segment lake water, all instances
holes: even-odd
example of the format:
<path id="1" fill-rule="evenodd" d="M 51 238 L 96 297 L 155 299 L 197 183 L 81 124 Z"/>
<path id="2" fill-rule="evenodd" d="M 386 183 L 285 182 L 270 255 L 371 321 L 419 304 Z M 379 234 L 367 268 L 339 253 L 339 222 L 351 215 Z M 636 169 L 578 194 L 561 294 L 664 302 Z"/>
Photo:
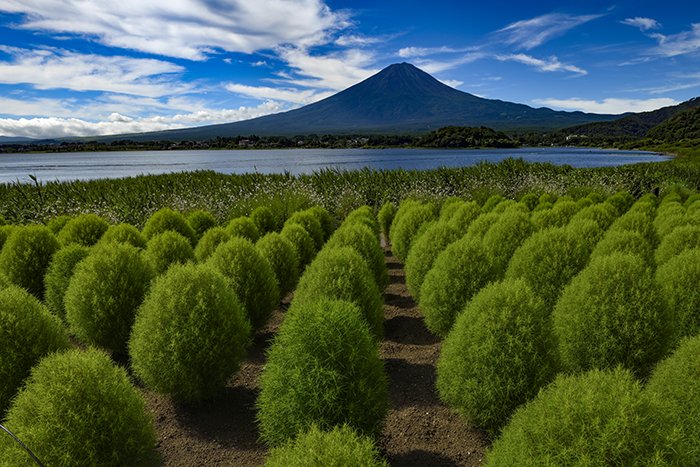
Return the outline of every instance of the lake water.
<path id="1" fill-rule="evenodd" d="M 30 173 L 42 181 L 60 181 L 111 178 L 200 170 L 211 170 L 227 174 L 248 172 L 306 174 L 326 168 L 351 171 L 363 168 L 421 170 L 443 167 L 460 167 L 473 165 L 481 161 L 498 162 L 507 158 L 521 158 L 530 162 L 546 162 L 559 165 L 567 164 L 576 167 L 597 167 L 662 161 L 668 158 L 655 153 L 636 151 L 606 150 L 583 148 L 518 148 L 511 149 L 447 150 L 417 149 L 304 149 L 282 150 L 213 150 L 100 152 L 21 154 L 0 154 L 0 183 L 21 182 L 30 182 Z"/>

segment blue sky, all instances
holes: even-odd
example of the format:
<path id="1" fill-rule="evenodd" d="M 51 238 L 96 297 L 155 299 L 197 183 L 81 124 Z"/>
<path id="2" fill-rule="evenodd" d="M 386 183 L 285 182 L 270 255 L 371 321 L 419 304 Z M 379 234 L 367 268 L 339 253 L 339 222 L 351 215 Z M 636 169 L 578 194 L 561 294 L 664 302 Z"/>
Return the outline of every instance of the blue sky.
<path id="1" fill-rule="evenodd" d="M 657 2 L 546 2 L 490 1 L 486 2 L 393 0 L 379 1 L 259 0 L 0 0 L 0 135 L 46 137 L 150 131 L 240 120 L 294 108 L 324 98 L 365 78 L 392 63 L 406 61 L 416 65 L 453 87 L 484 97 L 558 109 L 605 113 L 652 110 L 700 95 L 700 2 L 675 1 Z"/>

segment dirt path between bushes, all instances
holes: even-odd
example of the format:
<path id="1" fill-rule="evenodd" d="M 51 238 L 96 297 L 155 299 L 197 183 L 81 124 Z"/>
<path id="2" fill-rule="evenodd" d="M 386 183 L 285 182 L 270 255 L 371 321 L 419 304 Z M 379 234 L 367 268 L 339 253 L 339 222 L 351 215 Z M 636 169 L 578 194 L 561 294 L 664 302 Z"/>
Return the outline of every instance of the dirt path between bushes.
<path id="1" fill-rule="evenodd" d="M 405 275 L 401 265 L 387 249 L 386 259 L 391 282 L 385 291 L 385 338 L 379 350 L 389 378 L 390 408 L 379 444 L 380 450 L 392 466 L 451 466 L 480 464 L 488 440 L 481 431 L 468 427 L 459 417 L 440 402 L 435 391 L 435 366 L 440 350 L 440 341 L 431 334 L 424 325 L 419 311 L 405 286 Z M 265 363 L 265 352 L 272 340 L 289 304 L 289 296 L 266 326 L 256 334 L 249 356 L 221 395 L 202 406 L 196 408 L 180 406 L 167 397 L 143 390 L 147 405 L 154 415 L 159 452 L 164 466 L 247 466 L 262 465 L 268 451 L 265 445 L 259 442 L 255 416 L 255 402 L 259 392 L 259 379 Z"/>

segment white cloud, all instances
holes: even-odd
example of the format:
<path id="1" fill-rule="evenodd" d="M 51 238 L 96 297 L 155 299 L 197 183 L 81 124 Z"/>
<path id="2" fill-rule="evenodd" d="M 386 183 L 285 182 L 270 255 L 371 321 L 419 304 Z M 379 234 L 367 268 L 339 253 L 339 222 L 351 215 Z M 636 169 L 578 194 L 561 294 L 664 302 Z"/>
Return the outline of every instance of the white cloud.
<path id="1" fill-rule="evenodd" d="M 271 100 L 287 102 L 304 105 L 309 104 L 330 96 L 334 92 L 319 92 L 312 90 L 303 90 L 288 88 L 277 88 L 261 86 L 250 86 L 234 83 L 230 83 L 224 87 L 229 91 L 238 94 L 262 100 Z"/>
<path id="2" fill-rule="evenodd" d="M 89 54 L 83 54 L 57 49 L 26 49 L 0 46 L 1 50 L 13 58 L 9 61 L 0 61 L 0 84 L 29 84 L 38 89 L 68 89 L 76 91 L 101 91 L 155 97 L 187 91 L 190 86 L 174 81 L 174 77 L 183 71 L 182 67 L 165 61 L 117 56 L 104 56 Z"/>
<path id="3" fill-rule="evenodd" d="M 660 55 L 666 57 L 671 57 L 700 52 L 700 23 L 696 23 L 691 25 L 691 30 L 672 35 L 663 35 L 658 33 L 650 35 L 654 38 L 658 40 L 659 44 L 651 51 L 655 55 Z"/>
<path id="4" fill-rule="evenodd" d="M 502 61 L 513 61 L 534 67 L 543 72 L 561 72 L 566 71 L 578 74 L 579 75 L 586 75 L 587 71 L 574 65 L 562 63 L 554 56 L 547 59 L 542 59 L 523 54 L 509 54 L 507 55 L 497 55 L 495 59 Z"/>
<path id="5" fill-rule="evenodd" d="M 552 39 L 563 35 L 570 30 L 582 24 L 601 17 L 603 15 L 585 15 L 577 16 L 558 13 L 552 13 L 529 19 L 515 22 L 497 31 L 496 34 L 504 43 L 524 49 L 532 49 Z"/>
<path id="6" fill-rule="evenodd" d="M 441 82 L 446 85 L 454 88 L 458 88 L 460 86 L 464 84 L 464 82 L 459 80 L 452 80 L 446 79 L 448 80 L 438 80 Z"/>
<path id="7" fill-rule="evenodd" d="M 399 49 L 398 56 L 404 58 L 409 58 L 422 57 L 432 55 L 441 54 L 458 53 L 476 49 L 475 47 L 469 48 L 462 48 L 462 49 L 445 46 L 439 47 L 406 47 Z"/>
<path id="8" fill-rule="evenodd" d="M 348 47 L 357 46 L 362 47 L 378 43 L 383 41 L 384 39 L 379 37 L 375 37 L 356 35 L 342 35 L 336 39 L 335 43 L 338 45 Z"/>
<path id="9" fill-rule="evenodd" d="M 641 31 L 645 31 L 653 29 L 657 29 L 661 27 L 661 24 L 656 21 L 655 19 L 642 17 L 625 18 L 621 23 L 627 25 L 639 28 Z"/>
<path id="10" fill-rule="evenodd" d="M 310 46 L 325 42 L 330 31 L 341 29 L 350 26 L 346 14 L 334 12 L 321 0 L 150 0 L 146 1 L 124 0 L 0 0 L 0 11 L 25 15 L 18 27 L 30 30 L 77 35 L 95 40 L 106 45 L 161 55 L 202 61 L 217 50 L 248 53 L 287 44 Z"/>
<path id="11" fill-rule="evenodd" d="M 534 101 L 536 104 L 563 110 L 570 110 L 581 111 L 591 113 L 616 114 L 620 114 L 628 112 L 640 112 L 656 110 L 662 107 L 675 105 L 679 103 L 673 99 L 669 98 L 637 99 L 629 99 L 607 98 L 601 101 L 581 99 L 580 98 L 560 99 L 549 98 L 547 99 L 538 99 Z"/>
<path id="12" fill-rule="evenodd" d="M 478 52 L 476 53 L 470 53 L 453 59 L 443 60 L 420 60 L 417 62 L 417 66 L 428 73 L 433 74 L 439 73 L 456 67 L 465 64 L 474 62 L 487 56 L 486 55 Z"/>

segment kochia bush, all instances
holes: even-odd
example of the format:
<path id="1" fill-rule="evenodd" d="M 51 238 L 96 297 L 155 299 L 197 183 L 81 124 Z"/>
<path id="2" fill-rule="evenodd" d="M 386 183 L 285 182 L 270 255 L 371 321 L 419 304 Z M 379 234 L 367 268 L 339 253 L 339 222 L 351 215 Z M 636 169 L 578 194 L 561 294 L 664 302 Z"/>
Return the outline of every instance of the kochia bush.
<path id="1" fill-rule="evenodd" d="M 670 310 L 673 314 L 678 336 L 692 336 L 700 334 L 700 286 L 700 248 L 686 250 L 672 258 L 659 267 L 656 272 L 656 282 L 660 288 L 661 295 L 668 305 Z"/>
<path id="2" fill-rule="evenodd" d="M 270 232 L 261 238 L 256 244 L 256 248 L 265 259 L 269 262 L 275 275 L 282 296 L 293 290 L 297 283 L 300 274 L 299 267 L 299 259 L 296 251 L 292 243 L 280 234 L 276 232 Z"/>
<path id="3" fill-rule="evenodd" d="M 386 242 L 390 241 L 389 240 L 390 234 L 390 228 L 396 212 L 396 208 L 393 204 L 389 202 L 385 202 L 378 211 L 377 218 L 382 233 Z"/>
<path id="4" fill-rule="evenodd" d="M 665 264 L 670 259 L 688 249 L 700 248 L 700 226 L 687 225 L 678 227 L 664 237 L 658 247 L 655 253 L 655 259 L 658 266 Z"/>
<path id="5" fill-rule="evenodd" d="M 515 251 L 532 232 L 532 226 L 529 219 L 529 214 L 516 209 L 512 209 L 503 213 L 498 219 L 489 229 L 483 237 L 483 243 L 488 253 L 489 257 L 494 269 L 500 277 L 503 275 L 510 259 Z"/>
<path id="6" fill-rule="evenodd" d="M 659 239 L 663 239 L 667 235 L 680 226 L 686 225 L 686 211 L 682 205 L 676 201 L 672 203 L 664 203 L 657 209 L 657 213 L 654 222 L 654 226 L 657 232 Z"/>
<path id="7" fill-rule="evenodd" d="M 195 258 L 199 262 L 204 262 L 212 255 L 219 245 L 230 240 L 231 236 L 224 227 L 214 227 L 205 232 L 204 234 L 198 242 L 194 251 Z"/>
<path id="8" fill-rule="evenodd" d="M 322 300 L 311 303 L 296 304 L 290 309 L 268 353 L 268 358 L 261 379 L 261 391 L 257 404 L 261 437 L 269 446 L 279 446 L 306 432 L 314 425 L 326 431 L 338 425 L 347 424 L 360 434 L 374 438 L 379 435 L 388 406 L 388 384 L 376 343 L 358 307 L 345 301 Z"/>
<path id="9" fill-rule="evenodd" d="M 285 227 L 294 224 L 299 225 L 307 231 L 313 240 L 317 251 L 321 249 L 325 241 L 324 231 L 318 218 L 312 213 L 308 211 L 298 211 L 290 216 L 285 223 Z"/>
<path id="10" fill-rule="evenodd" d="M 186 220 L 182 214 L 169 208 L 162 208 L 154 213 L 147 221 L 143 229 L 142 233 L 147 242 L 155 235 L 171 230 L 179 233 L 189 240 L 193 247 L 196 245 L 197 239 L 196 233 Z"/>
<path id="11" fill-rule="evenodd" d="M 51 312 L 65 320 L 65 314 L 64 297 L 75 268 L 79 262 L 88 256 L 90 248 L 77 244 L 72 244 L 58 250 L 54 255 L 50 265 L 44 278 L 45 286 L 45 302 Z"/>
<path id="12" fill-rule="evenodd" d="M 73 217 L 68 215 L 60 215 L 52 218 L 46 225 L 49 229 L 54 235 L 58 235 L 63 228 Z"/>
<path id="13" fill-rule="evenodd" d="M 506 422 L 517 407 L 536 395 L 539 390 L 553 379 L 556 373 L 556 347 L 549 320 L 549 311 L 542 300 L 521 280 L 512 280 L 487 285 L 469 303 L 444 341 L 437 369 L 437 386 L 441 399 L 456 410 L 469 421 L 495 434 Z"/>
<path id="14" fill-rule="evenodd" d="M 584 208 L 577 212 L 571 219 L 571 223 L 581 220 L 593 220 L 599 225 L 601 229 L 606 230 L 615 220 L 619 215 L 616 207 L 611 204 L 605 203 L 599 203 Z"/>
<path id="15" fill-rule="evenodd" d="M 377 236 L 365 223 L 349 224 L 344 223 L 339 229 L 335 231 L 324 248 L 340 247 L 345 246 L 351 247 L 361 255 L 366 262 L 373 275 L 375 281 L 380 291 L 384 289 L 388 284 L 389 280 L 386 265 L 384 259 L 384 253 L 380 245 Z"/>
<path id="16" fill-rule="evenodd" d="M 73 350 L 45 357 L 32 371 L 31 376 L 13 403 L 7 415 L 6 424 L 36 455 L 46 466 L 153 466 L 158 464 L 155 450 L 156 438 L 153 422 L 138 391 L 132 385 L 125 370 L 114 365 L 106 354 L 94 349 L 85 351 Z M 9 466 L 30 465 L 27 453 L 7 435 L 0 438 L 0 458 Z"/>
<path id="17" fill-rule="evenodd" d="M 461 233 L 465 233 L 473 221 L 479 216 L 480 208 L 476 202 L 472 201 L 467 201 L 469 202 L 458 203 L 457 206 L 447 222 Z"/>
<path id="18" fill-rule="evenodd" d="M 281 235 L 292 243 L 299 258 L 299 262 L 300 274 L 308 264 L 312 261 L 316 254 L 317 250 L 314 241 L 307 231 L 299 224 L 284 225 Z"/>
<path id="19" fill-rule="evenodd" d="M 54 253 L 59 249 L 60 245 L 58 241 L 47 227 L 31 225 L 15 227 L 6 241 L 0 254 L 0 271 L 14 284 L 24 288 L 38 298 L 43 298 L 44 286 L 44 276 Z"/>
<path id="20" fill-rule="evenodd" d="M 418 302 L 420 299 L 420 289 L 424 281 L 425 277 L 432 267 L 437 257 L 447 246 L 460 238 L 462 233 L 445 221 L 437 222 L 429 227 L 416 238 L 408 254 L 405 265 L 406 281 L 406 285 L 413 298 Z"/>
<path id="21" fill-rule="evenodd" d="M 481 241 L 490 228 L 500 218 L 501 214 L 493 212 L 488 212 L 481 214 L 470 223 L 465 235 L 474 240 Z"/>
<path id="22" fill-rule="evenodd" d="M 190 243 L 187 239 L 178 233 L 173 231 L 167 231 L 154 236 L 148 242 L 144 255 L 145 259 L 149 261 L 154 271 L 158 275 L 164 273 L 172 264 L 183 264 L 195 260 L 194 252 Z"/>
<path id="23" fill-rule="evenodd" d="M 188 214 L 186 218 L 187 222 L 194 231 L 197 239 L 201 239 L 205 232 L 214 227 L 217 226 L 217 220 L 210 212 L 202 210 L 194 210 Z"/>
<path id="24" fill-rule="evenodd" d="M 329 239 L 335 228 L 335 221 L 328 211 L 323 207 L 317 205 L 305 210 L 315 216 L 319 222 L 321 226 L 324 233 L 324 241 Z M 364 206 L 370 210 L 369 213 L 373 221 L 374 219 L 374 215 L 369 206 Z M 361 210 L 363 208 L 358 208 Z M 376 219 L 374 222 L 376 223 Z M 378 235 L 378 229 L 377 232 Z"/>
<path id="25" fill-rule="evenodd" d="M 88 213 L 89 214 L 82 214 L 68 221 L 58 234 L 57 237 L 60 243 L 64 245 L 75 243 L 85 246 L 91 246 L 97 243 L 102 235 L 106 232 L 109 227 L 107 221 L 97 215 Z"/>
<path id="26" fill-rule="evenodd" d="M 112 242 L 127 243 L 139 248 L 146 248 L 146 240 L 138 229 L 130 224 L 122 223 L 120 224 L 110 226 L 101 237 L 98 243 L 103 244 Z"/>
<path id="27" fill-rule="evenodd" d="M 625 214 L 615 220 L 608 230 L 608 232 L 613 232 L 630 231 L 638 233 L 644 237 L 651 245 L 656 245 L 657 242 L 656 231 L 654 227 L 652 217 L 640 211 L 633 211 Z"/>
<path id="28" fill-rule="evenodd" d="M 278 222 L 272 209 L 267 206 L 258 206 L 251 212 L 250 217 L 258 229 L 261 235 L 270 232 L 276 231 L 278 227 Z"/>
<path id="29" fill-rule="evenodd" d="M 228 224 L 225 231 L 232 237 L 237 236 L 247 239 L 254 243 L 260 238 L 260 232 L 256 225 L 251 218 L 243 216 L 232 219 Z"/>
<path id="30" fill-rule="evenodd" d="M 157 279 L 138 311 L 129 343 L 129 351 L 134 371 L 148 387 L 158 392 L 170 394 L 177 399 L 187 403 L 197 403 L 212 396 L 225 387 L 227 381 L 237 370 L 249 344 L 251 328 L 242 306 L 224 276 L 206 265 L 175 265 Z"/>
<path id="31" fill-rule="evenodd" d="M 650 243 L 644 236 L 637 232 L 629 230 L 609 230 L 602 239 L 596 246 L 591 254 L 590 260 L 603 256 L 607 256 L 614 253 L 625 253 L 637 255 L 645 260 L 649 264 L 653 264 L 653 249 Z"/>
<path id="32" fill-rule="evenodd" d="M 380 227 L 372 209 L 368 206 L 364 205 L 350 212 L 343 221 L 343 225 L 362 224 L 369 228 L 374 235 L 378 236 L 380 232 Z"/>
<path id="33" fill-rule="evenodd" d="M 411 246 L 419 230 L 424 223 L 432 221 L 436 218 L 433 206 L 427 205 L 418 205 L 406 211 L 396 222 L 391 229 L 391 237 L 392 251 L 400 261 L 405 262 Z"/>

